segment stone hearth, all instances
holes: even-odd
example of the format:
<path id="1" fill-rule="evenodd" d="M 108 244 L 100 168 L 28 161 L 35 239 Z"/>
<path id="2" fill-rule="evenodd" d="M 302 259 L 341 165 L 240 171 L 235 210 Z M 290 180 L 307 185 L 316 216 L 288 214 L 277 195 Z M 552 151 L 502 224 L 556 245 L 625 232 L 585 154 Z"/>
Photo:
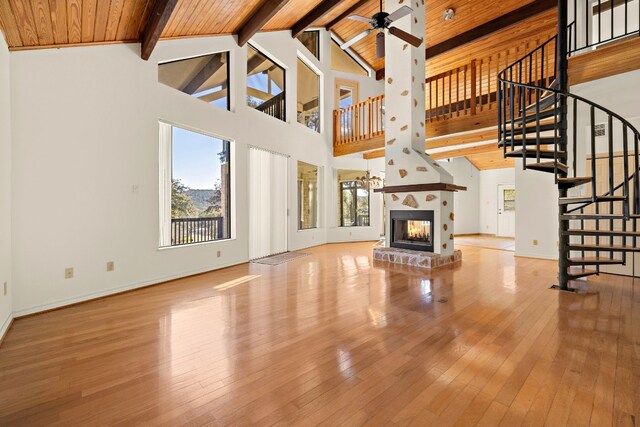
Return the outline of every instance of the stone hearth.
<path id="1" fill-rule="evenodd" d="M 440 267 L 457 262 L 462 261 L 462 254 L 460 250 L 454 250 L 452 255 L 442 255 L 436 253 L 395 248 L 385 247 L 375 247 L 373 250 L 373 257 L 374 261 L 383 261 L 420 268 L 431 269 Z"/>

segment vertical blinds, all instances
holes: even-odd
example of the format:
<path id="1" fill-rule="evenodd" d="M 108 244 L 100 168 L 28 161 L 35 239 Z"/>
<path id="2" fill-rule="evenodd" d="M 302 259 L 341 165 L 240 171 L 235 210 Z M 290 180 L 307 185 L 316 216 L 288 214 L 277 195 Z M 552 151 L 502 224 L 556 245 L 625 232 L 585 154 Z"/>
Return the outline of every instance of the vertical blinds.
<path id="1" fill-rule="evenodd" d="M 249 259 L 254 259 L 276 254 L 287 251 L 287 227 L 288 223 L 287 196 L 288 157 L 254 147 L 249 147 L 249 216 L 250 220 L 249 229 Z"/>

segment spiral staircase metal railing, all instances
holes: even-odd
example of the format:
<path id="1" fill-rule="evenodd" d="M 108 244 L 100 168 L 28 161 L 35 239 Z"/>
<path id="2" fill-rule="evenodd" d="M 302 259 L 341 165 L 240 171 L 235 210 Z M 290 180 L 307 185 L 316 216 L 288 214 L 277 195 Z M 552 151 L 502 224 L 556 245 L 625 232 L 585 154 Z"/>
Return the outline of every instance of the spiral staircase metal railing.
<path id="1" fill-rule="evenodd" d="M 522 159 L 522 168 L 554 174 L 558 192 L 559 218 L 559 263 L 558 288 L 570 291 L 569 281 L 600 273 L 600 267 L 606 265 L 627 264 L 629 252 L 640 252 L 638 222 L 640 218 L 640 132 L 624 117 L 590 100 L 569 92 L 567 79 L 568 53 L 576 51 L 577 30 L 576 21 L 567 26 L 567 4 L 560 2 L 558 10 L 559 26 L 563 31 L 502 71 L 498 77 L 498 109 L 499 145 L 504 151 L 504 156 Z M 590 48 L 604 42 L 600 37 L 600 42 L 589 44 Z"/>

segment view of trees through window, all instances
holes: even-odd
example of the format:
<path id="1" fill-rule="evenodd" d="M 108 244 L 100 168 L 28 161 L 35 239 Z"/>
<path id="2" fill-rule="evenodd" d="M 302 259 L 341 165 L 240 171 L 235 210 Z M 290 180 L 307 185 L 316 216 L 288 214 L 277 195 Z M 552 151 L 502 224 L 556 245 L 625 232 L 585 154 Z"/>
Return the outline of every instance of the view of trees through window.
<path id="1" fill-rule="evenodd" d="M 171 226 L 171 245 L 180 245 L 229 238 L 230 222 L 229 152 L 230 148 L 229 142 L 221 139 L 176 127 L 172 127 Z"/>
<path id="2" fill-rule="evenodd" d="M 256 49 L 251 46 L 248 47 L 247 70 L 247 105 L 285 122 L 286 119 L 285 112 L 285 70 Z"/>
<path id="3" fill-rule="evenodd" d="M 361 177 L 366 175 L 366 171 L 353 171 L 339 170 L 338 177 L 340 201 L 340 225 L 344 227 L 353 226 L 370 226 L 370 191 L 364 184 L 356 180 L 357 177 Z"/>
<path id="4" fill-rule="evenodd" d="M 229 109 L 229 52 L 220 52 L 218 53 L 164 63 L 158 65 L 158 78 L 160 82 L 201 100 L 224 109 Z"/>

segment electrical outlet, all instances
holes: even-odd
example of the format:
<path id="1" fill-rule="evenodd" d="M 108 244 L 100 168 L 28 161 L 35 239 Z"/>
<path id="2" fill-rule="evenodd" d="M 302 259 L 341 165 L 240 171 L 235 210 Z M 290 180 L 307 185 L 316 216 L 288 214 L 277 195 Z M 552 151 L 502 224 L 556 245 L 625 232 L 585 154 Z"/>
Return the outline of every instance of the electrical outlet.
<path id="1" fill-rule="evenodd" d="M 111 272 L 114 271 L 115 268 L 114 263 L 113 261 L 109 261 L 108 263 L 107 261 L 107 267 L 106 265 L 107 272 Z"/>
<path id="2" fill-rule="evenodd" d="M 8 286 L 7 282 L 4 282 L 3 286 L 3 290 L 4 296 L 6 296 L 8 292 Z"/>
<path id="3" fill-rule="evenodd" d="M 66 268 L 64 272 L 65 276 L 65 279 L 69 279 L 74 277 L 74 269 L 72 268 Z"/>
<path id="4" fill-rule="evenodd" d="M 538 240 L 533 240 L 532 242 L 533 246 L 537 246 L 538 244 Z"/>
<path id="5" fill-rule="evenodd" d="M 221 256 L 221 252 L 219 249 L 217 252 L 217 258 L 220 258 Z"/>

